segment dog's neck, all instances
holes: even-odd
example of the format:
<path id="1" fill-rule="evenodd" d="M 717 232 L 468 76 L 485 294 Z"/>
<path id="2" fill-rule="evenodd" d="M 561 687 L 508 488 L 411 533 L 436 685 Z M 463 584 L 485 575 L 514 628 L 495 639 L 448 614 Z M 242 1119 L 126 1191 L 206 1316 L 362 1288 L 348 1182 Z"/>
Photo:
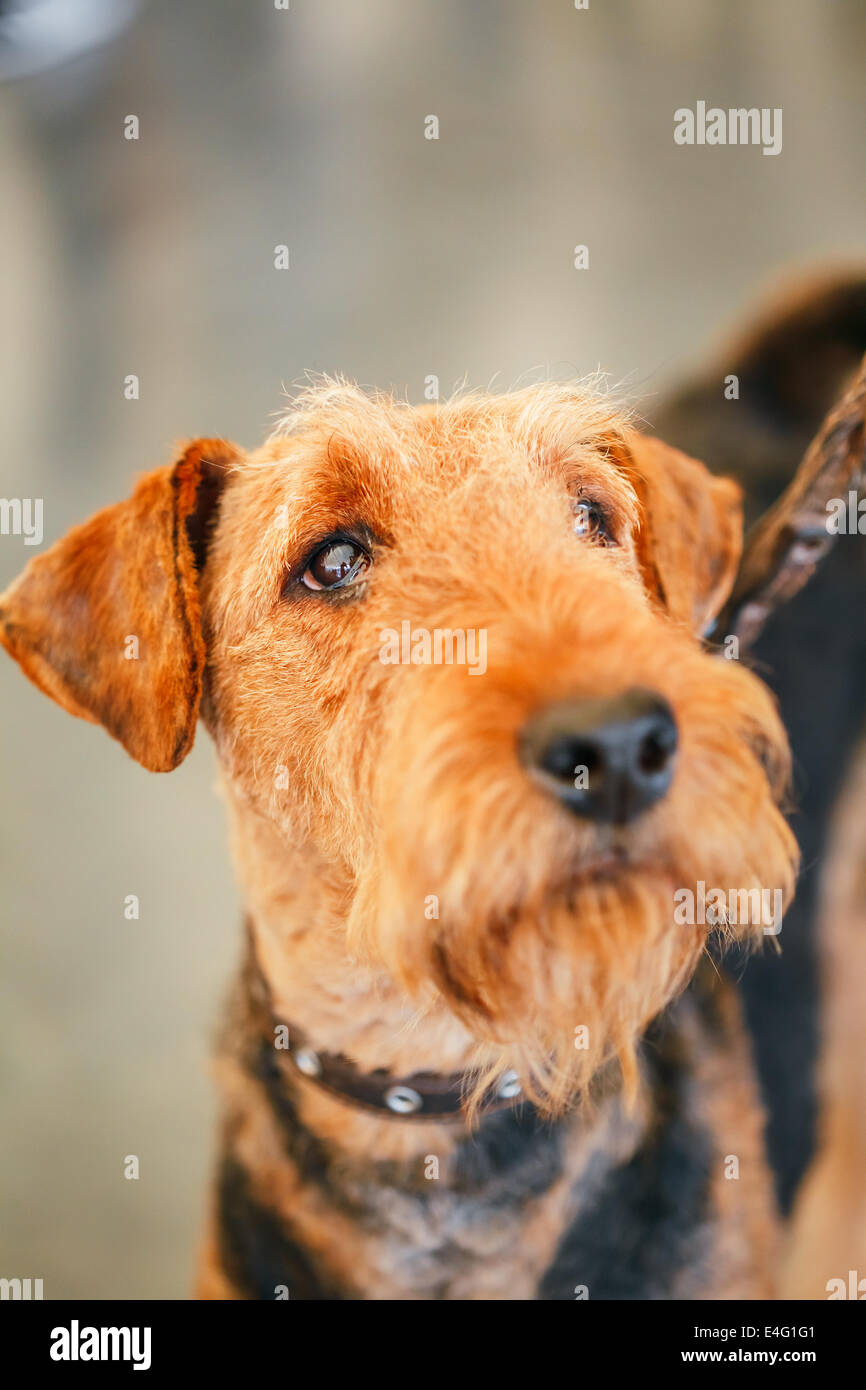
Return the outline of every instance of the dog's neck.
<path id="1" fill-rule="evenodd" d="M 227 791 L 236 866 L 243 891 L 256 958 L 269 991 L 275 1015 L 296 1025 L 317 1050 L 344 1056 L 366 1071 L 382 1069 L 400 1076 L 414 1072 L 457 1073 L 487 1060 L 469 1032 L 448 1010 L 433 1000 L 425 1007 L 412 1000 L 385 972 L 353 957 L 345 946 L 349 885 L 346 872 L 314 853 L 308 841 L 296 848 L 229 785 Z"/>

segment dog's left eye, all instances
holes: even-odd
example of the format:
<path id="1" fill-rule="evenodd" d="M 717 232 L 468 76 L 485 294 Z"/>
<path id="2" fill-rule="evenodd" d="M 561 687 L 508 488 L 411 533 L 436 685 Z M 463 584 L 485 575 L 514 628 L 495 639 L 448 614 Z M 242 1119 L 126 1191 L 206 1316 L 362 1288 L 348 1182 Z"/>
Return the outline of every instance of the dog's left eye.
<path id="1" fill-rule="evenodd" d="M 583 539 L 598 540 L 605 544 L 612 539 L 608 530 L 604 513 L 598 504 L 584 500 L 579 500 L 574 507 L 574 521 L 573 528 L 576 535 Z"/>
<path id="2" fill-rule="evenodd" d="M 311 557 L 300 581 L 309 589 L 314 591 L 343 589 L 358 581 L 370 566 L 371 558 L 365 549 L 355 542 L 340 538 L 327 542 Z"/>

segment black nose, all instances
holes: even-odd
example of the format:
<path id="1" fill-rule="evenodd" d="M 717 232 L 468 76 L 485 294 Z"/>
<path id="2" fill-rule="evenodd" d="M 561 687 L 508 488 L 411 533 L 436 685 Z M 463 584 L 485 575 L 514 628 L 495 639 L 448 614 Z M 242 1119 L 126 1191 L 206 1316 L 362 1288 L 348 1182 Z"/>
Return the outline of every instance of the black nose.
<path id="1" fill-rule="evenodd" d="M 521 756 L 534 777 L 557 796 L 574 814 L 599 822 L 625 824 L 663 797 L 671 784 L 677 737 L 676 723 L 667 701 L 650 691 L 635 688 L 618 697 L 570 701 L 551 706 L 533 718 L 522 733 Z"/>

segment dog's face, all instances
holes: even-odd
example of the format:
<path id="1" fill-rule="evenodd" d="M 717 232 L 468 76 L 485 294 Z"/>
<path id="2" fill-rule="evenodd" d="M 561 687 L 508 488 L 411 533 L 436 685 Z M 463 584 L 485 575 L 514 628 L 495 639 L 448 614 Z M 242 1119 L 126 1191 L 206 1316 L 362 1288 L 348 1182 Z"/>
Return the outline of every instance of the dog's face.
<path id="1" fill-rule="evenodd" d="M 176 766 L 191 744 L 200 703 L 237 801 L 288 843 L 304 842 L 327 869 L 346 912 L 341 948 L 380 964 L 424 1006 L 446 1007 L 552 1105 L 563 1103 L 615 1052 L 627 1063 L 635 1035 L 686 982 L 705 944 L 707 925 L 674 925 L 674 892 L 696 886 L 791 891 L 795 849 L 777 804 L 787 765 L 786 742 L 767 691 L 747 670 L 702 648 L 700 637 L 730 591 L 740 551 L 739 490 L 678 453 L 624 429 L 603 403 L 559 386 L 415 410 L 338 385 L 314 392 L 273 441 L 247 458 L 215 440 L 192 445 L 177 466 L 148 475 L 131 501 L 105 511 L 36 561 L 0 602 L 4 642 L 33 678 L 72 712 L 101 721 L 147 767 Z"/>

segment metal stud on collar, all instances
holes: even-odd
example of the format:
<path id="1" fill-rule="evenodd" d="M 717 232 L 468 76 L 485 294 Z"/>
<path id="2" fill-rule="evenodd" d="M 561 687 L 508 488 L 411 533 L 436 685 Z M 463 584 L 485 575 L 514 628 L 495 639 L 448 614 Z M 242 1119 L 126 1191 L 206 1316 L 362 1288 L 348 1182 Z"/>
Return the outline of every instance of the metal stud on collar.
<path id="1" fill-rule="evenodd" d="M 390 1110 L 398 1114 L 413 1114 L 421 1110 L 423 1106 L 423 1098 L 417 1091 L 410 1087 L 402 1085 L 394 1085 L 387 1090 L 384 1097 L 385 1103 Z"/>
<path id="2" fill-rule="evenodd" d="M 522 1093 L 523 1088 L 517 1074 L 514 1070 L 508 1070 L 502 1077 L 496 1089 L 496 1094 L 499 1099 L 511 1099 Z"/>
<path id="3" fill-rule="evenodd" d="M 294 1060 L 298 1070 L 308 1077 L 317 1078 L 322 1074 L 322 1063 L 317 1053 L 312 1048 L 303 1048 L 294 1053 Z"/>

